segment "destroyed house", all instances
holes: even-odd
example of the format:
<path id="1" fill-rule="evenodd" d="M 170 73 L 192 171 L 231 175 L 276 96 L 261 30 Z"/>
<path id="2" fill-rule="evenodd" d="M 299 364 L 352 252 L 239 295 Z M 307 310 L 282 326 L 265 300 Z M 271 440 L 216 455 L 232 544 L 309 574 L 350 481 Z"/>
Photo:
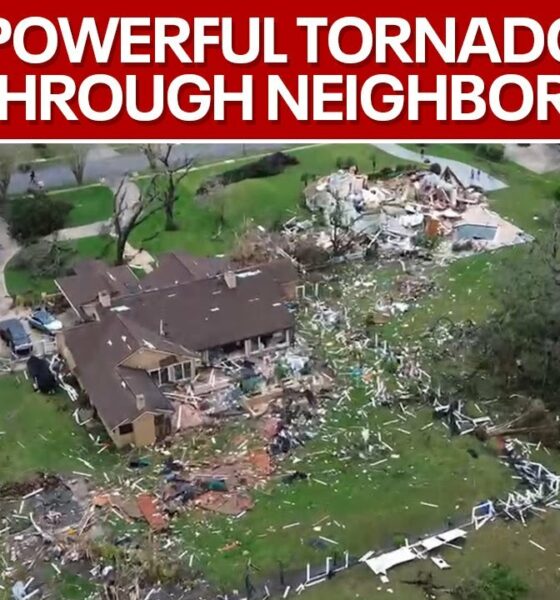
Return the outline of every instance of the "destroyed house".
<path id="1" fill-rule="evenodd" d="M 270 351 L 287 347 L 293 339 L 294 319 L 284 303 L 284 291 L 274 276 L 274 268 L 269 272 L 265 265 L 252 270 L 228 271 L 222 275 L 153 290 L 139 290 L 134 293 L 113 298 L 111 304 L 97 305 L 95 320 L 81 324 L 59 334 L 59 348 L 117 447 L 131 444 L 139 446 L 152 444 L 170 433 L 174 408 L 165 395 L 165 390 L 179 384 L 190 388 L 194 394 L 203 395 L 218 390 L 223 381 L 215 377 L 212 366 L 227 358 L 256 356 Z"/>

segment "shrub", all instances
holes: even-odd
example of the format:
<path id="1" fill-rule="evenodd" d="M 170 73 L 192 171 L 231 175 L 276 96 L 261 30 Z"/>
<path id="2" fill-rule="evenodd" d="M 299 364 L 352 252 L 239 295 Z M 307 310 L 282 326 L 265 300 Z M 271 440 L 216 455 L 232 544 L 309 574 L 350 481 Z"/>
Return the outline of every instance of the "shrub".
<path id="1" fill-rule="evenodd" d="M 525 583 L 507 567 L 497 564 L 493 564 L 487 568 L 477 577 L 463 582 L 453 590 L 453 596 L 459 600 L 520 600 L 526 597 L 528 589 Z"/>
<path id="2" fill-rule="evenodd" d="M 44 193 L 15 199 L 11 202 L 7 217 L 11 236 L 21 242 L 27 242 L 33 239 L 46 236 L 64 227 L 68 214 L 72 207 L 70 202 L 54 198 Z"/>
<path id="3" fill-rule="evenodd" d="M 501 162 L 504 158 L 504 154 L 505 150 L 503 145 L 499 144 L 478 144 L 475 148 L 475 153 L 479 156 L 487 159 L 494 162 Z"/>
<path id="4" fill-rule="evenodd" d="M 560 187 L 557 187 L 553 193 L 553 197 L 555 201 L 560 202 Z"/>
<path id="5" fill-rule="evenodd" d="M 338 169 L 347 170 L 353 167 L 359 168 L 355 157 L 349 156 L 347 157 L 337 157 L 336 161 L 336 165 Z"/>
<path id="6" fill-rule="evenodd" d="M 429 169 L 431 172 L 437 175 L 441 175 L 442 171 L 441 165 L 438 163 L 431 163 Z"/>
<path id="7" fill-rule="evenodd" d="M 248 179 L 262 178 L 277 175 L 283 172 L 289 166 L 300 164 L 296 157 L 280 152 L 268 155 L 258 160 L 224 172 L 205 181 L 200 185 L 196 193 L 197 196 L 203 196 L 209 194 L 219 186 L 225 186 Z"/>

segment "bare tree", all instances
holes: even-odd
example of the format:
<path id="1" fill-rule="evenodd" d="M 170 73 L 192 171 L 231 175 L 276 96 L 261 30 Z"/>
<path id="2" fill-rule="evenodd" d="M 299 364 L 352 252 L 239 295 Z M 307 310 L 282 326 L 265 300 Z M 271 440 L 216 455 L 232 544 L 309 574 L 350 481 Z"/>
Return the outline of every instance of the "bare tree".
<path id="1" fill-rule="evenodd" d="M 145 156 L 148 161 L 151 170 L 156 170 L 159 166 L 158 162 L 158 158 L 161 153 L 161 144 L 142 144 L 140 147 L 142 152 Z"/>
<path id="2" fill-rule="evenodd" d="M 225 185 L 217 178 L 207 182 L 203 193 L 198 194 L 196 199 L 200 204 L 209 207 L 215 217 L 217 226 L 216 237 L 218 238 L 221 236 L 223 229 L 226 225 L 226 211 L 229 197 L 228 186 L 223 186 Z"/>
<path id="3" fill-rule="evenodd" d="M 144 189 L 140 189 L 126 177 L 122 179 L 114 193 L 113 231 L 116 237 L 116 250 L 115 265 L 124 265 L 124 258 L 125 248 L 129 238 L 134 229 L 138 227 L 163 207 L 155 175 Z"/>
<path id="4" fill-rule="evenodd" d="M 23 145 L 19 145 L 12 144 L 8 145 L 0 145 L 0 202 L 7 200 L 9 186 L 13 173 L 23 164 L 30 154 L 30 147 Z"/>
<path id="5" fill-rule="evenodd" d="M 349 219 L 344 207 L 344 202 L 337 194 L 333 194 L 335 198 L 336 204 L 334 210 L 327 219 L 327 224 L 331 226 L 330 233 L 330 239 L 332 246 L 332 253 L 334 257 L 342 256 L 349 252 L 355 245 L 360 237 L 353 226 L 362 219 L 362 215 Z"/>
<path id="6" fill-rule="evenodd" d="M 173 161 L 172 154 L 174 144 L 165 144 L 158 156 L 157 160 L 161 170 L 156 177 L 156 188 L 161 197 L 163 208 L 165 215 L 165 230 L 172 231 L 178 228 L 176 224 L 174 210 L 175 204 L 178 199 L 178 188 L 181 182 L 188 174 L 194 164 L 194 159 L 191 157 L 185 157 L 178 161 Z"/>
<path id="7" fill-rule="evenodd" d="M 64 149 L 62 157 L 65 162 L 72 172 L 78 185 L 82 185 L 83 183 L 88 154 L 90 147 L 86 144 L 68 144 Z"/>

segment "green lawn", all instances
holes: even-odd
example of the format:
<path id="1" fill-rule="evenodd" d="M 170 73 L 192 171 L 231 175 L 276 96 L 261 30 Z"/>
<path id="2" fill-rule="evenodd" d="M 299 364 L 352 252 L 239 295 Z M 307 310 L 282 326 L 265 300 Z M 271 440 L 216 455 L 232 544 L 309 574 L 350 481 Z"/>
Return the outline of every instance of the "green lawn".
<path id="1" fill-rule="evenodd" d="M 87 470 L 78 457 L 86 459 L 98 469 L 98 476 L 104 470 L 111 470 L 116 463 L 116 455 L 109 450 L 97 455 L 97 450 L 83 428 L 78 426 L 71 415 L 75 407 L 65 395 L 47 396 L 34 392 L 30 383 L 21 374 L 16 376 L 0 375 L 0 470 L 0 482 L 23 479 L 36 472 L 59 473 L 68 473 Z"/>
<path id="2" fill-rule="evenodd" d="M 52 278 L 40 277 L 33 277 L 27 270 L 15 269 L 8 263 L 5 273 L 6 283 L 9 293 L 13 296 L 32 294 L 38 295 L 42 292 L 49 293 L 55 293 L 57 289 Z M 75 252 L 75 260 L 90 258 L 111 260 L 113 255 L 114 247 L 114 241 L 110 238 L 106 236 L 95 236 L 62 243 L 67 247 L 72 248 Z"/>
<path id="3" fill-rule="evenodd" d="M 422 431 L 432 418 L 430 413 L 421 411 L 406 423 L 399 423 L 411 436 L 398 431 L 399 424 L 382 425 L 394 419 L 394 413 L 380 408 L 357 417 L 357 410 L 363 403 L 363 397 L 338 410 L 330 408 L 321 438 L 296 453 L 282 468 L 283 473 L 298 469 L 309 473 L 312 480 L 289 485 L 273 484 L 256 494 L 256 507 L 241 519 L 209 518 L 202 521 L 188 518 L 174 525 L 184 540 L 185 548 L 194 551 L 208 575 L 221 584 L 237 585 L 248 555 L 262 572 L 274 571 L 279 559 L 289 568 L 301 567 L 306 561 L 319 562 L 330 552 L 348 550 L 355 554 L 381 547 L 394 545 L 397 539 L 419 535 L 431 529 L 444 527 L 448 517 L 459 514 L 470 515 L 471 508 L 479 500 L 502 493 L 511 486 L 510 473 L 474 439 L 464 437 L 451 439 L 441 425 Z M 351 460 L 341 460 L 342 450 L 353 442 L 359 443 L 361 427 L 367 423 L 373 432 L 381 431 L 384 439 L 394 450 L 395 457 L 380 465 L 370 466 L 383 456 L 377 455 L 365 460 L 356 457 Z M 329 546 L 323 550 L 315 550 L 309 542 L 321 535 L 338 542 L 337 547 Z M 233 541 L 240 544 L 233 550 L 225 552 L 219 550 Z M 479 459 L 472 459 L 467 452 L 470 447 L 479 451 Z M 422 502 L 436 504 L 436 508 L 425 506 Z M 313 528 L 320 520 L 321 527 L 318 532 Z M 300 523 L 289 529 L 282 528 L 293 523 Z"/>
<path id="4" fill-rule="evenodd" d="M 452 548 L 445 549 L 440 553 L 451 566 L 450 570 L 440 571 L 430 560 L 416 561 L 388 572 L 390 583 L 383 585 L 378 577 L 364 565 L 359 565 L 347 572 L 339 575 L 330 583 L 316 586 L 301 596 L 306 600 L 379 600 L 392 597 L 398 600 L 425 600 L 426 596 L 419 587 L 404 582 L 416 580 L 420 572 L 432 574 L 434 584 L 449 589 L 455 587 L 461 580 L 475 577 L 487 566 L 493 563 L 500 563 L 507 566 L 529 586 L 529 592 L 524 600 L 557 600 L 560 575 L 557 563 L 560 552 L 560 541 L 557 533 L 560 526 L 560 513 L 552 511 L 543 519 L 533 519 L 527 528 L 517 523 L 508 524 L 499 522 L 488 525 L 476 532 L 469 533 L 463 551 Z M 455 600 L 454 596 L 443 591 L 437 596 L 438 600 Z M 529 538 L 543 547 L 543 551 L 529 543 Z M 388 593 L 388 589 L 393 589 L 393 594 Z"/>
<path id="5" fill-rule="evenodd" d="M 56 192 L 55 197 L 58 199 L 68 201 L 73 207 L 68 216 L 66 227 L 74 227 L 93 223 L 110 219 L 113 209 L 113 196 L 111 190 L 104 186 L 95 186 L 76 190 Z"/>

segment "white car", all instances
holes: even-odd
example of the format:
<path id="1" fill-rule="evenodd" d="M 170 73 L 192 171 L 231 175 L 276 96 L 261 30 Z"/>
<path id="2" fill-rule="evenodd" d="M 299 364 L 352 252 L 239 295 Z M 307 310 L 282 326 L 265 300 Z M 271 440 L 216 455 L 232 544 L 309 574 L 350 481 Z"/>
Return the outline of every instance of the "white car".
<path id="1" fill-rule="evenodd" d="M 38 309 L 34 310 L 28 318 L 30 326 L 38 330 L 53 336 L 63 328 L 63 324 L 47 310 L 43 307 Z"/>

